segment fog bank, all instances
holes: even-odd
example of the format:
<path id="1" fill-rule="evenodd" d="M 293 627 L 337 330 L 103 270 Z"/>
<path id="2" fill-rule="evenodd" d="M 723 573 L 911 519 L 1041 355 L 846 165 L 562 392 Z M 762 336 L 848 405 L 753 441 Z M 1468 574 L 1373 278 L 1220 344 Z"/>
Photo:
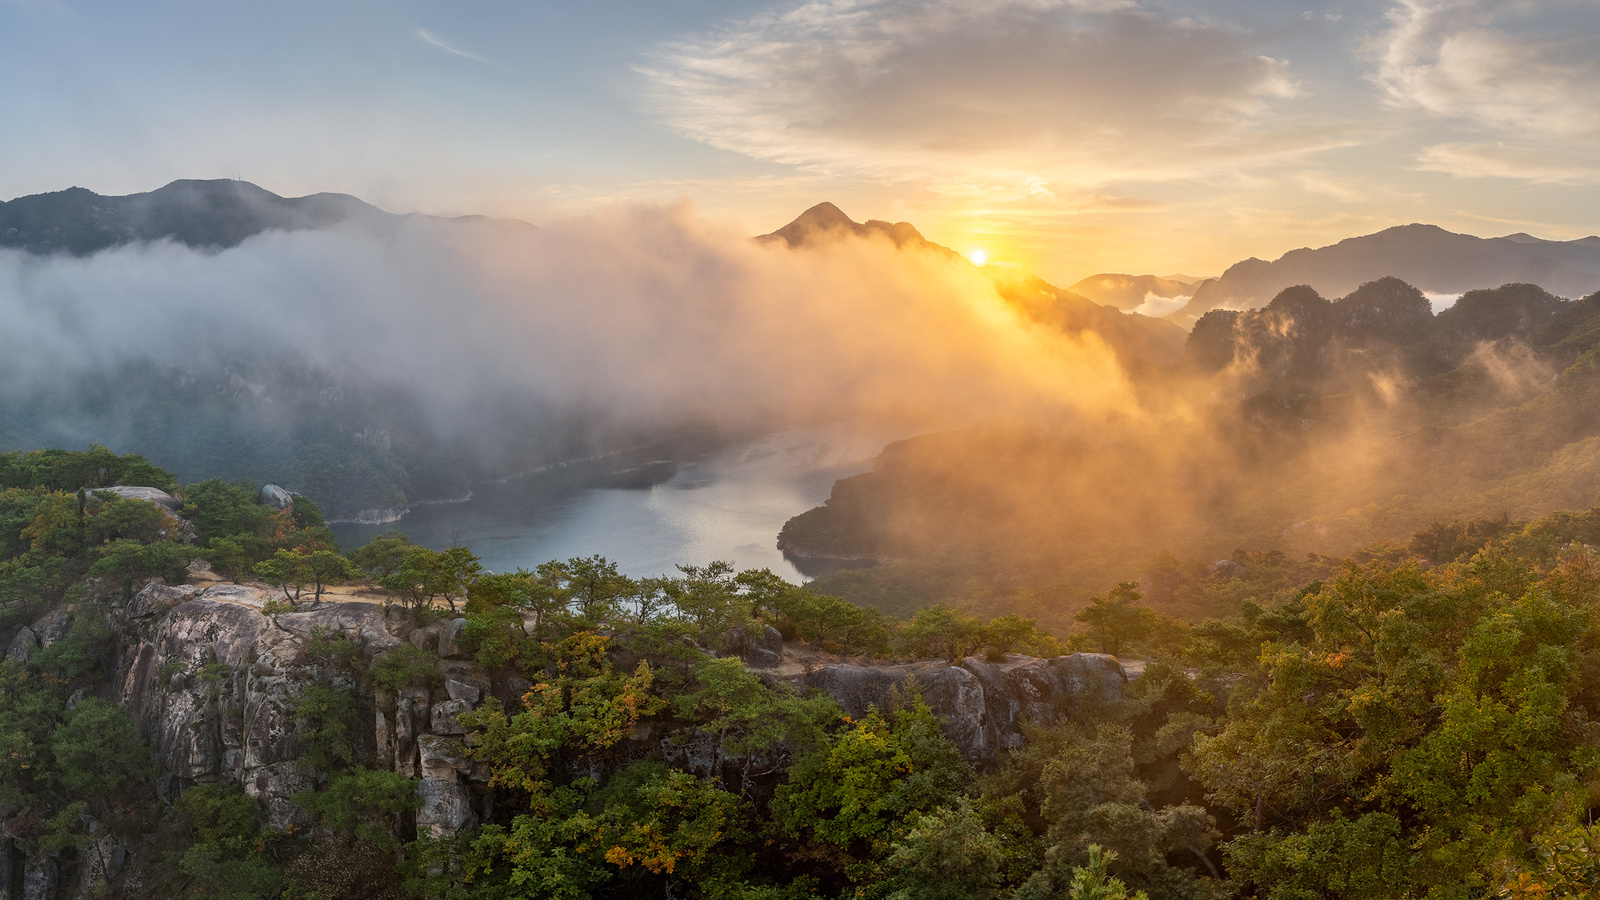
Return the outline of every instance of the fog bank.
<path id="1" fill-rule="evenodd" d="M 622 206 L 530 230 L 479 223 L 414 222 L 388 236 L 355 227 L 258 235 L 231 249 L 211 253 L 168 243 L 131 245 L 82 258 L 0 252 L 0 360 L 13 391 L 142 360 L 179 370 L 223 364 L 239 354 L 277 355 L 340 375 L 415 389 L 436 409 L 456 419 L 487 395 L 513 392 L 537 401 L 597 409 L 646 426 L 707 418 L 725 422 L 847 414 L 916 416 L 944 422 L 1021 415 L 1034 418 L 1118 409 L 1128 404 L 1127 384 L 1115 359 L 1092 333 L 1077 341 L 1026 321 L 997 296 L 990 282 L 968 263 L 879 241 L 849 240 L 800 251 L 764 245 L 682 207 Z"/>

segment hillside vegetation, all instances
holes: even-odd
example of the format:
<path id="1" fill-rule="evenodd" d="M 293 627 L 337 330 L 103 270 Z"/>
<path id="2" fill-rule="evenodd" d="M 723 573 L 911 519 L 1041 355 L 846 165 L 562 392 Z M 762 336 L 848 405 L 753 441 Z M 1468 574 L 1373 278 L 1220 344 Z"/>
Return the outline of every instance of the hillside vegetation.
<path id="1" fill-rule="evenodd" d="M 1059 641 L 1019 617 L 987 621 L 941 606 L 903 622 L 761 573 L 710 564 L 669 579 L 628 579 L 597 557 L 491 576 L 467 552 L 418 549 L 393 534 L 342 556 L 304 499 L 287 511 L 257 504 L 250 489 L 214 481 L 185 487 L 179 511 L 103 489 L 129 479 L 171 488 L 172 478 L 143 460 L 99 451 L 0 456 L 0 637 L 11 650 L 0 668 L 0 805 L 7 886 L 33 878 L 43 899 L 80 889 L 111 897 L 346 898 L 368 897 L 1047 898 L 1352 897 L 1575 896 L 1600 889 L 1592 784 L 1600 777 L 1600 511 L 1435 524 L 1403 546 L 1381 543 L 1347 559 L 1244 555 L 1230 566 L 1194 567 L 1168 555 L 1146 587 L 1126 582 L 1093 599 Z M 834 698 L 740 660 L 742 636 L 770 625 L 815 661 L 1058 653 L 1063 645 L 1146 661 L 1125 688 L 1084 695 L 1024 729 L 1025 742 L 982 762 L 965 758 L 913 679 L 861 716 L 846 715 Z M 204 576 L 203 558 L 269 599 L 254 606 L 166 585 Z M 285 761 L 256 770 L 194 752 L 239 741 L 245 757 L 275 750 Z M 262 635 L 242 649 L 206 621 L 248 623 Z M 1235 607 L 1227 618 L 1181 619 L 1152 607 Z M 373 602 L 319 598 L 328 585 L 352 579 Z M 430 727 L 405 711 L 431 705 Z M 127 692 L 143 676 L 157 696 Z M 449 797 L 481 798 L 452 813 Z"/>
<path id="2" fill-rule="evenodd" d="M 982 427 L 915 438 L 887 447 L 870 473 L 839 481 L 827 503 L 789 521 L 779 543 L 802 566 L 832 558 L 884 563 L 822 576 L 818 588 L 902 614 L 941 596 L 995 612 L 1020 610 L 1060 628 L 1088 597 L 1124 579 L 1151 580 L 1161 551 L 1207 564 L 1256 552 L 1338 555 L 1377 539 L 1401 540 L 1432 522 L 1460 518 L 1527 517 L 1596 503 L 1596 405 L 1600 295 L 1566 302 L 1528 284 L 1471 292 L 1436 317 L 1419 291 L 1396 279 L 1382 279 L 1332 303 L 1305 286 L 1285 290 L 1263 310 L 1210 312 L 1189 336 L 1183 363 L 1149 375 L 1142 390 L 1145 408 L 1124 416 L 1052 429 Z M 1185 613 L 1233 614 L 1238 608 L 1214 607 Z"/>

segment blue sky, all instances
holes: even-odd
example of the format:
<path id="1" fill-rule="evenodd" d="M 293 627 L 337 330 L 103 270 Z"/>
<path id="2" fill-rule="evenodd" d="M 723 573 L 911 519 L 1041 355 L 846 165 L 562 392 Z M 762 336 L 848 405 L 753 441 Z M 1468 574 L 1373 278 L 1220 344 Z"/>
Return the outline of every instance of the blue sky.
<path id="1" fill-rule="evenodd" d="M 0 0 L 0 199 L 79 185 L 107 194 L 149 190 L 178 177 L 241 177 L 287 195 L 343 190 L 395 211 L 509 214 L 536 222 L 614 202 L 693 203 L 702 214 L 765 232 L 824 198 L 855 216 L 911 220 L 935 240 L 1022 263 L 1061 283 L 1103 270 L 1213 274 L 1229 263 L 1419 220 L 1486 236 L 1521 231 L 1564 240 L 1595 233 L 1600 170 L 1600 6 L 1590 0 L 1356 0 L 1349 2 L 1148 2 L 1144 0 L 786 0 L 596 0 L 584 3 L 435 2 L 109 3 L 72 0 Z"/>

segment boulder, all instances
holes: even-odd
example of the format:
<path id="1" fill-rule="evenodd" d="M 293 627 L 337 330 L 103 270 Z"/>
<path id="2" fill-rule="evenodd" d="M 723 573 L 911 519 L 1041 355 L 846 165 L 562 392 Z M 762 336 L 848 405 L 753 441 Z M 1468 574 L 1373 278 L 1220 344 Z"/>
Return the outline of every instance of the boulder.
<path id="1" fill-rule="evenodd" d="M 266 598 L 255 589 L 243 585 L 231 583 L 224 583 L 211 586 L 199 594 L 200 598 L 210 601 L 243 604 L 259 610 L 264 606 Z"/>
<path id="2" fill-rule="evenodd" d="M 307 639 L 317 633 L 337 634 L 358 638 L 371 653 L 380 653 L 400 645 L 401 641 L 386 630 L 386 621 L 381 604 L 363 601 L 346 601 L 334 603 L 325 603 L 316 607 L 279 615 L 276 619 L 277 626 Z"/>
<path id="3" fill-rule="evenodd" d="M 76 888 L 71 894 L 72 900 L 89 900 L 107 895 L 106 885 L 119 875 L 126 862 L 126 848 L 121 838 L 114 835 L 101 835 L 80 849 L 78 855 L 78 875 L 76 879 Z"/>
<path id="4" fill-rule="evenodd" d="M 1107 704 L 1116 702 L 1122 698 L 1127 681 L 1127 677 L 1120 662 L 1115 656 L 1101 653 L 1076 653 L 1051 659 L 1050 666 L 1062 676 L 1068 700 L 1080 706 L 1087 704 Z"/>
<path id="5" fill-rule="evenodd" d="M 0 832 L 0 900 L 14 900 L 15 896 L 12 890 L 14 880 L 15 864 L 13 857 L 14 848 L 12 839 Z"/>
<path id="6" fill-rule="evenodd" d="M 418 831 L 436 837 L 451 837 L 476 824 L 477 819 L 471 807 L 470 799 L 465 787 L 455 782 L 432 777 L 423 777 L 415 790 L 422 803 L 414 814 Z"/>
<path id="7" fill-rule="evenodd" d="M 482 695 L 481 689 L 472 685 L 453 679 L 446 679 L 445 689 L 452 700 L 464 702 L 470 706 L 476 704 Z"/>
<path id="8" fill-rule="evenodd" d="M 920 662 L 900 665 L 866 667 L 843 664 L 827 665 L 802 677 L 803 686 L 819 689 L 831 695 L 854 718 L 865 716 L 869 707 L 886 708 L 895 694 L 916 689 L 939 717 L 945 734 L 971 761 L 991 757 L 996 749 L 990 732 L 986 730 L 986 712 L 983 689 L 978 679 L 971 672 L 940 662 Z"/>
<path id="9" fill-rule="evenodd" d="M 439 630 L 438 647 L 437 653 L 440 657 L 448 659 L 465 658 L 470 655 L 460 646 L 459 641 L 467 624 L 465 618 L 454 618 L 441 623 Z"/>
<path id="10" fill-rule="evenodd" d="M 40 643 L 37 634 L 27 626 L 22 626 L 15 635 L 7 651 L 7 659 L 20 663 L 25 663 L 34 651 L 40 649 Z"/>
<path id="11" fill-rule="evenodd" d="M 152 487 L 115 485 L 101 490 L 109 491 L 125 499 L 139 500 L 154 503 L 174 512 L 180 509 L 181 503 L 169 493 Z"/>
<path id="12" fill-rule="evenodd" d="M 376 757 L 380 764 L 386 767 L 392 766 L 395 758 L 395 736 L 390 723 L 390 716 L 385 713 L 385 707 L 392 708 L 392 701 L 386 704 L 383 697 L 378 697 L 374 718 L 374 737 Z"/>
<path id="13" fill-rule="evenodd" d="M 191 585 L 170 586 L 157 582 L 151 582 L 139 591 L 129 602 L 126 609 L 127 615 L 135 619 L 144 619 L 167 612 L 174 606 L 195 596 L 198 589 Z"/>
<path id="14" fill-rule="evenodd" d="M 467 757 L 465 745 L 460 741 L 453 738 L 432 734 L 418 736 L 417 741 L 421 772 L 425 778 L 433 778 L 453 782 L 459 781 L 459 776 L 470 773 L 473 766 L 472 761 Z"/>
<path id="15" fill-rule="evenodd" d="M 459 700 L 449 700 L 434 705 L 432 710 L 430 731 L 437 735 L 457 735 L 466 733 L 466 727 L 459 723 L 458 718 L 461 714 L 471 710 L 471 705 Z"/>
<path id="16" fill-rule="evenodd" d="M 57 900 L 57 889 L 59 878 L 59 870 L 55 858 L 36 853 L 27 857 L 24 868 L 21 899 L 26 900 Z"/>
<path id="17" fill-rule="evenodd" d="M 32 623 L 29 627 L 36 636 L 40 647 L 47 648 L 57 641 L 67 636 L 71 629 L 72 615 L 65 609 L 56 609 Z"/>
<path id="18" fill-rule="evenodd" d="M 1110 655 L 1079 653 L 1047 660 L 1013 654 L 998 663 L 971 656 L 956 666 L 933 662 L 866 667 L 841 664 L 825 666 L 799 678 L 803 685 L 831 695 L 853 718 L 865 715 L 869 707 L 886 708 L 895 689 L 907 691 L 912 683 L 941 721 L 943 731 L 969 761 L 979 765 L 991 761 L 999 751 L 1023 745 L 1022 725 L 1027 721 L 1050 726 L 1063 720 L 1068 714 L 1120 700 L 1127 678 L 1119 661 Z"/>
<path id="19" fill-rule="evenodd" d="M 412 629 L 407 636 L 407 640 L 415 647 L 426 652 L 433 653 L 437 650 L 439 637 L 440 625 L 437 623 L 426 626 Z"/>
<path id="20" fill-rule="evenodd" d="M 1214 577 L 1226 579 L 1231 579 L 1244 576 L 1248 571 L 1246 566 L 1232 559 L 1221 559 L 1207 568 L 1208 574 Z"/>
<path id="21" fill-rule="evenodd" d="M 274 483 L 268 483 L 263 486 L 258 493 L 258 503 L 282 510 L 293 506 L 293 496 L 289 491 Z"/>
<path id="22" fill-rule="evenodd" d="M 724 645 L 729 653 L 736 654 L 747 665 L 758 668 L 775 668 L 782 664 L 783 641 L 781 633 L 771 626 L 754 625 L 734 627 L 724 637 Z"/>

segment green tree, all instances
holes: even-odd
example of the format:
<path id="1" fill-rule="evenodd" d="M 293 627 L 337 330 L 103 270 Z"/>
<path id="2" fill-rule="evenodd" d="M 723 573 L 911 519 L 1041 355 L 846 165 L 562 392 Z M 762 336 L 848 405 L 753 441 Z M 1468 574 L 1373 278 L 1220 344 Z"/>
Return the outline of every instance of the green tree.
<path id="1" fill-rule="evenodd" d="M 748 796 L 753 779 L 780 771 L 791 763 L 795 752 L 823 743 L 827 723 L 837 721 L 840 711 L 830 697 L 802 698 L 786 686 L 768 687 L 735 658 L 705 659 L 695 671 L 693 689 L 678 694 L 673 700 L 682 719 L 697 724 L 700 731 L 713 738 L 709 774 L 742 797 Z M 737 768 L 737 778 L 730 778 L 724 770 L 730 764 Z"/>
<path id="2" fill-rule="evenodd" d="M 1006 854 L 1000 840 L 986 830 L 981 818 L 968 802 L 964 800 L 954 806 L 937 809 L 923 816 L 892 848 L 886 867 L 892 873 L 889 882 L 894 889 L 888 900 L 986 900 L 1000 896 L 1000 887 Z"/>
<path id="3" fill-rule="evenodd" d="M 216 478 L 186 486 L 183 492 L 183 513 L 194 526 L 197 543 L 207 547 L 213 539 L 247 536 L 268 540 L 274 535 L 278 527 L 277 511 L 258 503 L 256 490 L 246 483 L 229 483 Z"/>
<path id="4" fill-rule="evenodd" d="M 702 634 L 718 637 L 734 627 L 751 621 L 751 603 L 735 580 L 735 572 L 731 564 L 719 561 L 703 567 L 691 566 L 678 566 L 683 577 L 670 583 L 666 588 L 669 598 L 680 614 Z"/>
<path id="5" fill-rule="evenodd" d="M 254 568 L 256 573 L 270 584 L 279 589 L 293 606 L 298 606 L 305 585 L 313 579 L 306 555 L 299 550 L 279 549 L 268 559 L 257 563 Z"/>
<path id="6" fill-rule="evenodd" d="M 1074 616 L 1076 621 L 1085 625 L 1090 645 L 1100 652 L 1116 655 L 1123 653 L 1150 633 L 1151 625 L 1147 610 L 1134 606 L 1141 598 L 1136 582 L 1121 582 L 1105 596 L 1092 598 L 1090 604 Z"/>
<path id="7" fill-rule="evenodd" d="M 1075 870 L 1069 888 L 1068 895 L 1071 900 L 1148 900 L 1143 892 L 1137 892 L 1130 897 L 1124 884 L 1108 874 L 1108 866 L 1117 858 L 1114 851 L 1104 850 L 1095 844 L 1088 847 L 1088 861 L 1086 865 Z"/>
<path id="8" fill-rule="evenodd" d="M 268 545 L 266 541 L 252 535 L 242 535 L 233 537 L 212 539 L 200 553 L 217 572 L 230 580 L 238 580 L 240 576 L 251 571 L 256 563 L 267 554 Z"/>
<path id="9" fill-rule="evenodd" d="M 897 639 L 904 653 L 914 658 L 944 658 L 954 663 L 972 654 L 984 645 L 986 637 L 983 623 L 978 617 L 958 611 L 945 603 L 938 603 L 918 611 L 912 619 L 900 632 Z"/>
<path id="10" fill-rule="evenodd" d="M 810 838 L 846 854 L 846 877 L 858 884 L 874 883 L 882 879 L 881 862 L 918 816 L 966 795 L 970 784 L 970 770 L 940 730 L 939 721 L 919 695 L 913 694 L 909 704 L 887 716 L 874 709 L 798 759 L 773 799 L 773 817 L 789 836 Z"/>
<path id="11" fill-rule="evenodd" d="M 156 768 L 148 746 L 140 739 L 135 725 L 125 708 L 120 705 L 95 698 L 84 698 L 78 702 L 54 731 L 51 741 L 51 752 L 61 784 L 76 797 L 127 801 L 156 775 Z"/>
<path id="12" fill-rule="evenodd" d="M 342 584 L 357 576 L 355 569 L 346 558 L 333 550 L 321 549 L 304 554 L 303 559 L 305 577 L 311 582 L 314 588 L 314 600 L 320 601 L 327 586 Z"/>
<path id="13" fill-rule="evenodd" d="M 350 561 L 374 580 L 381 582 L 398 572 L 411 552 L 418 548 L 404 534 L 397 531 L 388 531 L 349 553 Z"/>
<path id="14" fill-rule="evenodd" d="M 359 709 L 356 699 L 350 691 L 329 683 L 305 685 L 295 703 L 295 710 L 302 751 L 299 762 L 307 772 L 321 776 L 353 765 L 355 761 L 355 722 Z"/>
<path id="15" fill-rule="evenodd" d="M 171 856 L 177 870 L 195 882 L 197 893 L 222 900 L 265 900 L 279 896 L 283 876 L 268 853 L 263 828 L 265 814 L 259 803 L 236 788 L 200 785 L 183 794 L 175 805 L 177 814 L 192 842 L 188 848 Z"/>
<path id="16" fill-rule="evenodd" d="M 402 824 L 406 816 L 421 805 L 414 780 L 389 770 L 375 770 L 358 767 L 335 776 L 319 789 L 295 794 L 294 801 L 310 812 L 318 826 L 346 841 L 360 840 L 384 852 L 392 853 L 401 847 Z"/>
<path id="17" fill-rule="evenodd" d="M 457 601 L 466 599 L 474 582 L 482 575 L 483 570 L 479 559 L 464 547 L 453 547 L 435 556 L 437 592 L 448 604 L 452 613 L 456 611 Z"/>

